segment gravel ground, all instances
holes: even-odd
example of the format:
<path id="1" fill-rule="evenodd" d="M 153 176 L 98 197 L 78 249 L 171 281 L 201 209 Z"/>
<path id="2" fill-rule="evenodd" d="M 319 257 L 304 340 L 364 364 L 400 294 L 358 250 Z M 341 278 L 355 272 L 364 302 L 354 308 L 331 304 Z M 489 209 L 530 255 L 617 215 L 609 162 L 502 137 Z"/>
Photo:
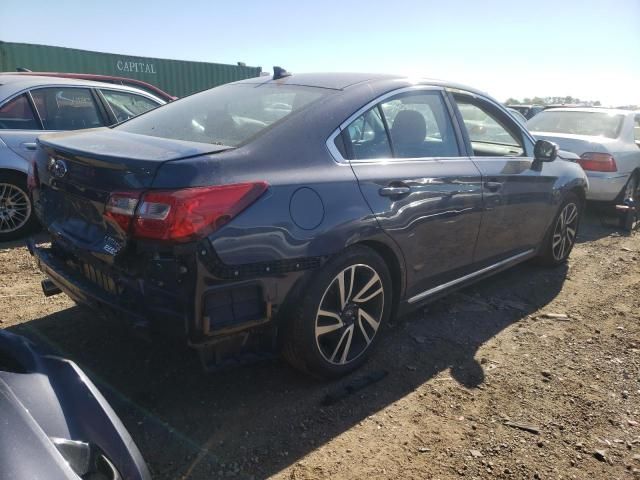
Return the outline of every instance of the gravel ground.
<path id="1" fill-rule="evenodd" d="M 604 226 L 593 212 L 583 223 L 580 240 L 566 266 L 551 270 L 524 264 L 429 305 L 425 310 L 389 324 L 371 362 L 352 376 L 330 383 L 320 383 L 295 372 L 278 360 L 211 374 L 202 373 L 194 353 L 168 342 L 138 340 L 126 326 L 102 319 L 60 295 L 44 299 L 39 286 L 41 277 L 23 245 L 0 244 L 0 326 L 40 341 L 80 364 L 105 394 L 134 437 L 156 479 L 268 478 L 284 479 L 349 478 L 438 479 L 461 478 L 616 479 L 640 477 L 640 232 L 629 237 Z M 385 376 L 381 380 L 326 406 L 327 395 L 343 391 L 364 375 Z"/>

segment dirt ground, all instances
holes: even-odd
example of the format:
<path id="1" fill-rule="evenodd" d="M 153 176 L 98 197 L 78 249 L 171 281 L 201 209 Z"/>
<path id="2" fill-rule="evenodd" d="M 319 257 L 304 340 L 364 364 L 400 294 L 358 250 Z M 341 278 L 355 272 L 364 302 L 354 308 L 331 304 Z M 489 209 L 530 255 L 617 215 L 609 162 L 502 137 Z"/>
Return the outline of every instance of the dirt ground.
<path id="1" fill-rule="evenodd" d="M 63 295 L 44 299 L 39 286 L 41 277 L 24 246 L 0 243 L 0 326 L 40 341 L 80 364 L 108 398 L 139 446 L 156 479 L 268 478 L 285 479 L 437 479 L 464 478 L 609 479 L 640 478 L 640 232 L 628 237 L 602 224 L 593 212 L 582 224 L 581 236 L 567 266 L 549 270 L 526 263 L 430 305 L 423 312 L 392 321 L 371 361 L 354 375 L 328 384 L 312 380 L 276 360 L 217 373 L 203 374 L 194 353 L 167 343 L 140 341 L 126 326 L 105 320 L 77 307 Z M 361 376 L 388 373 L 383 379 L 326 406 L 325 397 L 355 383 Z"/>

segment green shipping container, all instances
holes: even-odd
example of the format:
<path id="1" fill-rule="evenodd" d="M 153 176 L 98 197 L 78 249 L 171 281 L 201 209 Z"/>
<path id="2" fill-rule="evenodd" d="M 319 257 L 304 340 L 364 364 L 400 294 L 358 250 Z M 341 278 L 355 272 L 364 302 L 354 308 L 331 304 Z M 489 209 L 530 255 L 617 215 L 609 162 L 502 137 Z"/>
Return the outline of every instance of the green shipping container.
<path id="1" fill-rule="evenodd" d="M 0 41 L 0 72 L 15 72 L 19 66 L 34 71 L 81 73 L 102 74 L 139 79 L 149 83 L 177 97 L 182 97 L 192 93 L 230 82 L 259 76 L 262 68 L 211 63 L 142 57 L 96 52 L 70 48 Z"/>

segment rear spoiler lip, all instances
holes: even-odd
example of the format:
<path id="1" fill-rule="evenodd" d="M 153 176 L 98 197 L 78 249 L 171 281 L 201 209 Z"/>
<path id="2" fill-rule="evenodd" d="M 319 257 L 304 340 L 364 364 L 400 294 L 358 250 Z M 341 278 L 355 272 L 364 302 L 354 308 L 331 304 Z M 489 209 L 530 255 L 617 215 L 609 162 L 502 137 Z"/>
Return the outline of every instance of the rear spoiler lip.
<path id="1" fill-rule="evenodd" d="M 148 167 L 150 162 L 156 163 L 158 167 L 165 162 L 182 160 L 220 153 L 234 149 L 234 147 L 219 145 L 210 145 L 211 148 L 186 155 L 177 155 L 159 159 L 153 158 L 133 158 L 129 156 L 121 155 L 111 155 L 88 150 L 89 149 L 80 149 L 68 146 L 61 142 L 57 142 L 55 137 L 50 139 L 51 135 L 46 135 L 37 139 L 38 146 L 50 155 L 57 155 L 65 157 L 86 165 L 90 165 L 108 169 L 121 170 L 125 170 L 129 169 L 133 166 Z"/>

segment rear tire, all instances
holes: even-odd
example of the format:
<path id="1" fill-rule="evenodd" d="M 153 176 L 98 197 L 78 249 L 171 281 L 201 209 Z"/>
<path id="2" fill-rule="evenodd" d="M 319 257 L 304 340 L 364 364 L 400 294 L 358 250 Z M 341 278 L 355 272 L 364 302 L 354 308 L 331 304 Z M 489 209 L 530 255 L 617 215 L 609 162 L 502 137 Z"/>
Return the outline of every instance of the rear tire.
<path id="1" fill-rule="evenodd" d="M 18 173 L 0 171 L 0 242 L 8 241 L 18 239 L 23 237 L 35 230 L 38 224 L 33 211 L 31 199 L 27 186 L 25 176 Z"/>
<path id="2" fill-rule="evenodd" d="M 566 262 L 575 244 L 584 202 L 580 198 L 576 193 L 569 192 L 564 198 L 546 236 L 538 257 L 539 263 L 549 266 L 557 266 Z"/>
<path id="3" fill-rule="evenodd" d="M 311 277 L 289 311 L 283 334 L 283 356 L 295 368 L 318 377 L 328 378 L 346 375 L 363 364 L 377 343 L 381 328 L 387 321 L 392 309 L 392 293 L 390 273 L 383 259 L 374 251 L 362 246 L 353 246 L 330 260 Z"/>

